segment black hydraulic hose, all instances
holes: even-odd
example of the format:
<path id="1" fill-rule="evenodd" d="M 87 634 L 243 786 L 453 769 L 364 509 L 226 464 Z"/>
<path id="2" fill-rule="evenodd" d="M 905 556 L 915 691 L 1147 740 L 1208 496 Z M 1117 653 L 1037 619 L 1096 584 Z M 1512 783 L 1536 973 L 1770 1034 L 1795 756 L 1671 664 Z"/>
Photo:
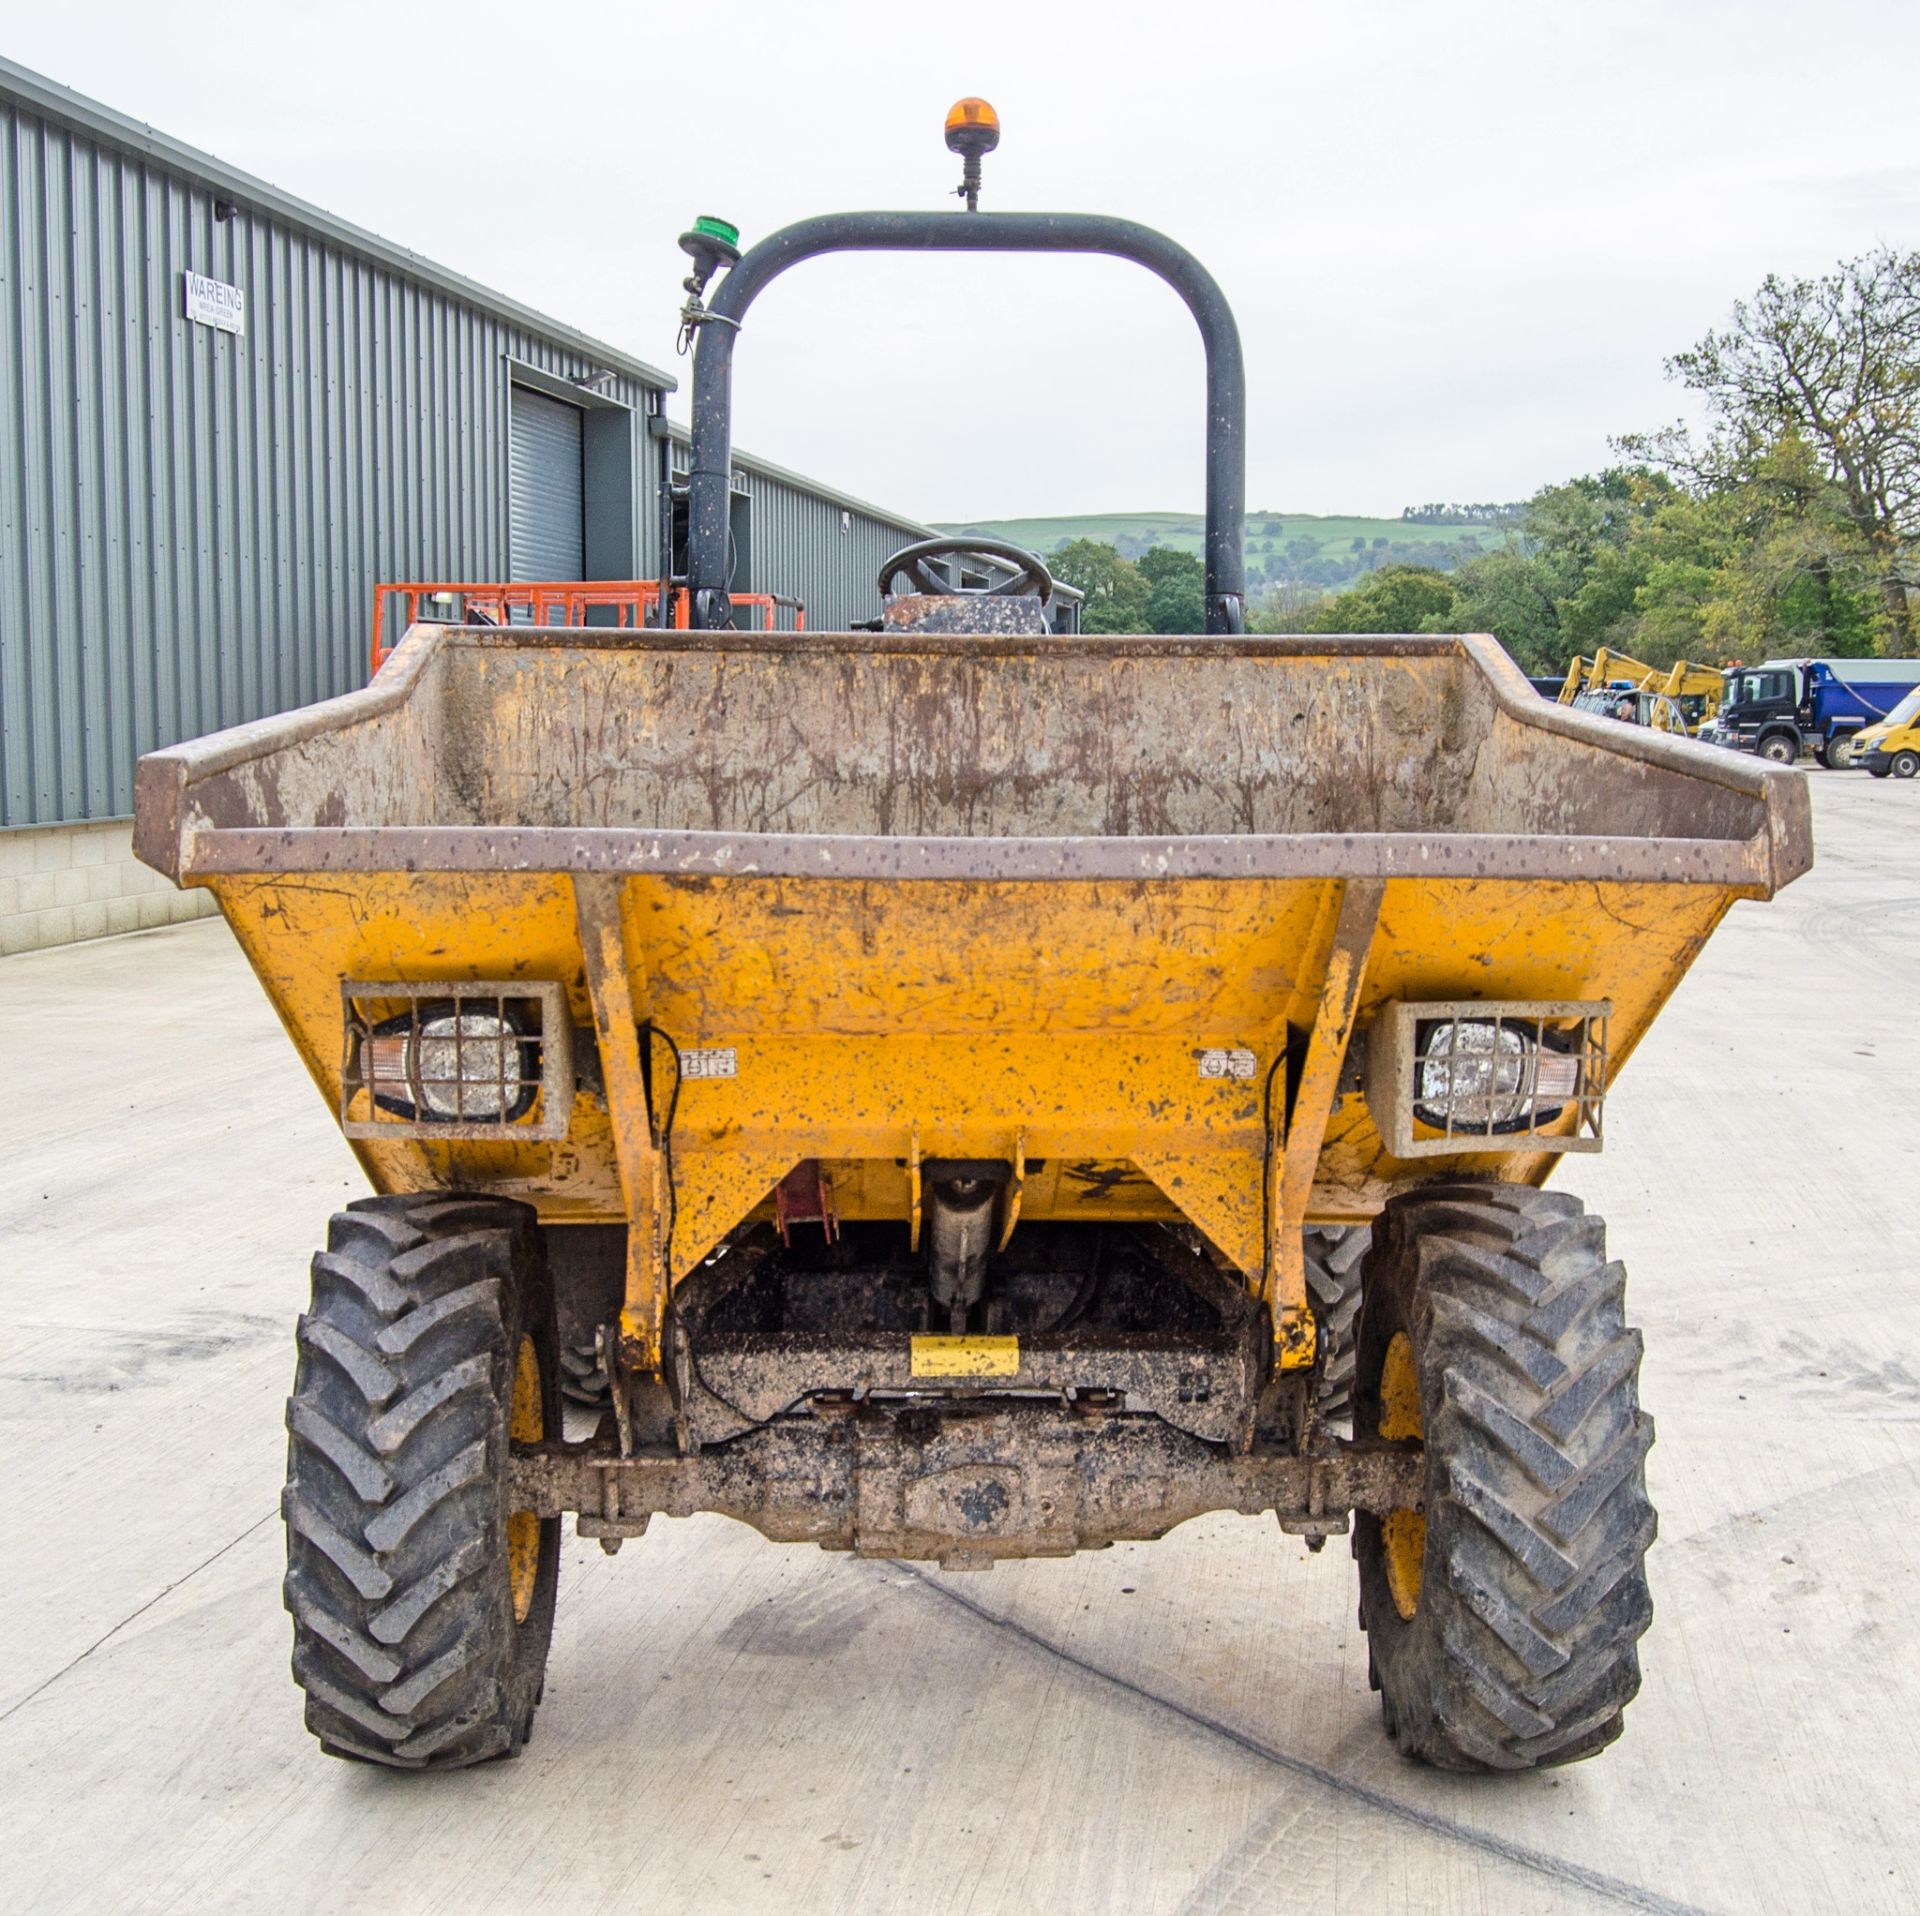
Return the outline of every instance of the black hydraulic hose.
<path id="1" fill-rule="evenodd" d="M 688 572 L 694 625 L 707 629 L 732 623 L 727 591 L 731 442 L 731 374 L 735 336 L 752 301 L 776 276 L 805 259 L 841 251 L 1077 252 L 1128 258 L 1157 274 L 1181 295 L 1201 330 L 1206 358 L 1206 630 L 1213 634 L 1244 630 L 1245 373 L 1237 325 L 1220 287 L 1194 256 L 1161 233 L 1134 222 L 1100 215 L 1041 213 L 960 213 L 908 211 L 827 215 L 790 224 L 748 250 L 728 272 L 698 328 L 693 381 Z"/>

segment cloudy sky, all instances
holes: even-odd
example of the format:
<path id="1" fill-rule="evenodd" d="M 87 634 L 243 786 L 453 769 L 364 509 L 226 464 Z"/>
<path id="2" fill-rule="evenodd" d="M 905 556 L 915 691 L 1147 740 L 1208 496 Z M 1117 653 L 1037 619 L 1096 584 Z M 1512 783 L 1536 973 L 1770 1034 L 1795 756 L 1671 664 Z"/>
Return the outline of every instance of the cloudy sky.
<path id="1" fill-rule="evenodd" d="M 655 363 L 671 364 L 681 228 L 702 211 L 733 219 L 750 239 L 807 213 L 860 206 L 942 207 L 958 172 L 939 135 L 946 104 L 977 91 L 1001 110 L 1004 142 L 988 163 L 988 206 L 1116 211 L 1170 231 L 1209 264 L 1237 309 L 1250 368 L 1250 501 L 1266 510 L 1392 512 L 1422 499 L 1508 499 L 1605 460 L 1608 434 L 1661 423 L 1683 409 L 1660 367 L 1768 272 L 1814 272 L 1879 242 L 1920 247 L 1920 7 L 1911 0 L 1487 0 L 1469 7 L 1381 0 L 1262 4 L 802 4 L 366 5 L 69 0 L 62 9 L 9 7 L 0 52 Z M 736 430 L 752 450 L 926 519 L 1199 506 L 1201 360 L 1190 322 L 1169 290 L 1118 262 L 862 259 L 799 268 L 758 301 L 738 357 Z"/>

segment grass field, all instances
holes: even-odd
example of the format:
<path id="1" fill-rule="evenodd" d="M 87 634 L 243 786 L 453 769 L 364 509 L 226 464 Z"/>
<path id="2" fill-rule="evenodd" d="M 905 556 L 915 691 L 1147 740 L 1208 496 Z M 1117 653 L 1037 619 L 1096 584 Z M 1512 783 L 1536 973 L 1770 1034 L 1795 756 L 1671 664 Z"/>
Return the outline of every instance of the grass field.
<path id="1" fill-rule="evenodd" d="M 1289 578 L 1336 589 L 1370 567 L 1386 561 L 1422 561 L 1444 569 L 1501 545 L 1503 531 L 1487 525 L 1424 525 L 1393 518 L 1326 516 L 1250 510 L 1247 519 L 1247 570 L 1251 587 Z M 1199 514 L 1169 512 L 1106 514 L 979 521 L 943 525 L 940 530 L 1004 538 L 1046 555 L 1068 541 L 1086 538 L 1113 544 L 1126 556 L 1136 557 L 1154 545 L 1200 554 L 1204 521 Z"/>

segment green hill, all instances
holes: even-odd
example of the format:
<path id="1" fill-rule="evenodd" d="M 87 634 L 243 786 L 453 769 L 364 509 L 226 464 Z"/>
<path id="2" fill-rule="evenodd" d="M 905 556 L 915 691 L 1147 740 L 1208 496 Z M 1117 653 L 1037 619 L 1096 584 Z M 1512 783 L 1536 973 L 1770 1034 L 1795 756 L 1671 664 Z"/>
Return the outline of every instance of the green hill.
<path id="1" fill-rule="evenodd" d="M 1247 520 L 1246 557 L 1249 591 L 1256 592 L 1285 580 L 1339 590 L 1365 571 L 1386 563 L 1416 562 L 1446 569 L 1500 546 L 1506 534 L 1489 524 L 1433 525 L 1392 518 L 1325 516 L 1250 510 Z M 1199 514 L 1166 512 L 1105 514 L 947 523 L 938 529 L 955 534 L 972 533 L 1007 539 L 1045 555 L 1073 540 L 1085 538 L 1112 544 L 1125 556 L 1136 558 L 1156 545 L 1200 554 L 1204 521 Z"/>

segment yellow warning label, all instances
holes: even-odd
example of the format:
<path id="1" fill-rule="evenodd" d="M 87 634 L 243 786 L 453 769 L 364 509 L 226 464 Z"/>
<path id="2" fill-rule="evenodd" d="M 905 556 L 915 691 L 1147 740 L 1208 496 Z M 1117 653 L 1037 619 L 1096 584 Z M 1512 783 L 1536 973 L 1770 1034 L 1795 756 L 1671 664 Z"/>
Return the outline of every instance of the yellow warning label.
<path id="1" fill-rule="evenodd" d="M 1018 1336 L 916 1335 L 911 1338 L 911 1376 L 947 1378 L 1016 1375 L 1020 1365 Z"/>

